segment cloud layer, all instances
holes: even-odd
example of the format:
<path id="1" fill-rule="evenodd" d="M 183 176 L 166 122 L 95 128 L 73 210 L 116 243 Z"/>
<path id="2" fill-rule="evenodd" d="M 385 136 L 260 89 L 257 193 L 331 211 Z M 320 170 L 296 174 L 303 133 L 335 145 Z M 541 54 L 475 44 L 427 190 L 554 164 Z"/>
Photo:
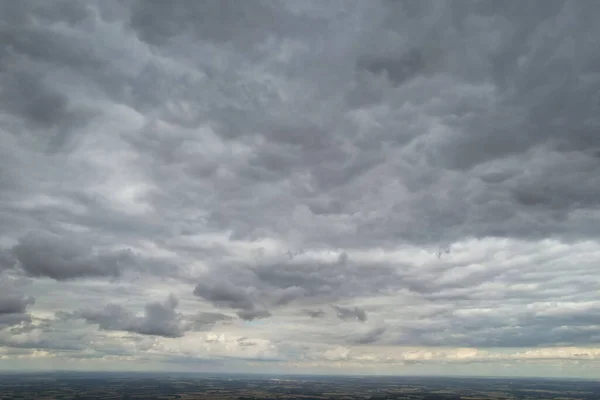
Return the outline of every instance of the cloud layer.
<path id="1" fill-rule="evenodd" d="M 592 0 L 468 1 L 457 3 L 430 1 L 220 1 L 185 2 L 94 0 L 23 1 L 0 4 L 0 130 L 0 367 L 46 368 L 59 358 L 65 367 L 111 369 L 144 364 L 148 369 L 203 369 L 326 372 L 422 373 L 421 364 L 438 373 L 505 374 L 504 364 L 525 375 L 561 375 L 566 364 L 577 374 L 590 376 L 600 356 L 599 262 L 600 258 L 600 90 L 599 5 Z"/>

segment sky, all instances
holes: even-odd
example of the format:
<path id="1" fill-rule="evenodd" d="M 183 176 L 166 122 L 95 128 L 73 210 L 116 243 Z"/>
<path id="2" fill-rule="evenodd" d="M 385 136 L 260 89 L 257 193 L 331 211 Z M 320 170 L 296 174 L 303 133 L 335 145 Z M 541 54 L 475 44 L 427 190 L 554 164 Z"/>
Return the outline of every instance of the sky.
<path id="1" fill-rule="evenodd" d="M 600 377 L 600 24 L 600 3 L 594 0 L 465 1 L 317 0 L 174 0 L 0 0 L 0 370 L 116 370 L 285 373 Z"/>

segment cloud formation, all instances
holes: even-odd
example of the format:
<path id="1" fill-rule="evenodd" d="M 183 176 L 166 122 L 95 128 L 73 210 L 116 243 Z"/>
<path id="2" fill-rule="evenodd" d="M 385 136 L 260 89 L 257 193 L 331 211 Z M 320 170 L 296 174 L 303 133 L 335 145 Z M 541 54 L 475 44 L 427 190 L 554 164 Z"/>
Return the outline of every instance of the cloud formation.
<path id="1" fill-rule="evenodd" d="M 337 317 L 343 320 L 350 319 L 355 319 L 359 321 L 364 322 L 368 319 L 365 311 L 359 307 L 349 308 L 337 306 L 334 306 L 335 312 L 336 310 Z"/>
<path id="2" fill-rule="evenodd" d="M 25 295 L 24 293 L 14 288 L 10 283 L 0 279 L 0 331 L 29 321 L 30 317 L 27 311 L 37 301 L 34 297 Z"/>
<path id="3" fill-rule="evenodd" d="M 24 368 L 40 368 L 56 358 L 66 365 L 111 369 L 128 367 L 157 369 L 206 368 L 247 371 L 251 362 L 275 371 L 417 373 L 422 363 L 431 371 L 500 374 L 505 363 L 521 374 L 552 374 L 544 362 L 568 363 L 578 375 L 595 375 L 599 341 L 600 181 L 600 51 L 598 47 L 600 6 L 593 1 L 530 0 L 442 2 L 434 1 L 233 1 L 173 2 L 130 0 L 38 1 L 0 2 L 0 128 L 0 369 L 19 359 Z"/>
<path id="4" fill-rule="evenodd" d="M 7 291 L 0 294 L 0 315 L 13 314 L 19 314 L 24 313 L 27 307 L 32 304 L 35 303 L 35 299 L 31 297 L 26 297 L 21 294 L 13 293 Z"/>
<path id="5" fill-rule="evenodd" d="M 175 309 L 178 303 L 178 299 L 174 296 L 170 296 L 163 302 L 151 302 L 145 305 L 143 316 L 137 316 L 123 307 L 115 304 L 109 304 L 101 310 L 85 310 L 77 311 L 70 316 L 74 317 L 81 318 L 89 323 L 98 325 L 100 329 L 107 330 L 127 331 L 144 335 L 152 335 L 166 337 L 179 337 L 183 335 L 183 329 L 181 325 L 181 318 Z"/>
<path id="6" fill-rule="evenodd" d="M 40 234 L 34 233 L 20 239 L 17 245 L 13 247 L 12 252 L 18 261 L 21 268 L 27 275 L 34 277 L 47 277 L 57 280 L 62 280 L 86 277 L 119 276 L 122 272 L 124 263 L 131 262 L 132 255 L 128 250 L 95 254 L 91 248 L 84 247 L 75 241 L 69 240 L 53 234 Z"/>

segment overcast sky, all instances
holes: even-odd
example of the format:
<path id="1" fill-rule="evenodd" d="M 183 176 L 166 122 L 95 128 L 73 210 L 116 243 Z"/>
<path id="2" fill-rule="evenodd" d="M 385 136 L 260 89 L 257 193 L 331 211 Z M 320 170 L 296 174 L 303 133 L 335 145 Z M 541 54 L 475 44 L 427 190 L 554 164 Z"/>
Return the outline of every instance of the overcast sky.
<path id="1" fill-rule="evenodd" d="M 597 0 L 460 1 L 264 0 L 143 1 L 123 0 L 0 0 L 0 369 L 162 370 L 247 372 L 523 375 L 600 377 L 600 4 Z"/>

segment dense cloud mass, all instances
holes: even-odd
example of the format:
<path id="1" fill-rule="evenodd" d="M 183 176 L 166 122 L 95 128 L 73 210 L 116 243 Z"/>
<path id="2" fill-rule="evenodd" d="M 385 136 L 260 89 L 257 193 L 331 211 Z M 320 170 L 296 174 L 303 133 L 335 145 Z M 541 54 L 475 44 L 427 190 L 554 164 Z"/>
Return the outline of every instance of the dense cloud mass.
<path id="1" fill-rule="evenodd" d="M 31 320 L 27 312 L 28 308 L 35 303 L 36 299 L 30 296 L 27 296 L 11 287 L 7 282 L 0 281 L 0 331 Z"/>
<path id="2" fill-rule="evenodd" d="M 92 276 L 119 276 L 123 268 L 122 263 L 127 261 L 130 255 L 127 251 L 93 254 L 91 248 L 83 247 L 79 244 L 56 235 L 29 235 L 20 239 L 17 245 L 13 247 L 12 252 L 19 262 L 22 269 L 26 274 L 35 277 L 47 277 L 57 280 L 61 280 Z"/>
<path id="3" fill-rule="evenodd" d="M 0 368 L 63 368 L 320 372 L 551 375 L 570 370 L 574 376 L 597 377 L 600 347 L 600 244 L 600 4 L 592 0 L 474 0 L 276 1 L 24 0 L 0 2 L 0 245 Z"/>
<path id="4" fill-rule="evenodd" d="M 179 337 L 183 335 L 183 330 L 181 326 L 180 316 L 175 309 L 178 303 L 178 299 L 171 295 L 164 303 L 156 302 L 151 302 L 145 305 L 143 316 L 137 316 L 121 306 L 114 304 L 108 304 L 104 309 L 98 310 L 83 310 L 73 313 L 73 316 L 81 318 L 92 324 L 97 324 L 101 330 L 119 330 L 137 333 L 145 335 L 153 335 L 167 337 Z"/>
<path id="5" fill-rule="evenodd" d="M 4 289 L 7 290 L 0 295 L 0 315 L 13 314 L 17 314 L 24 313 L 28 305 L 32 305 L 36 300 L 30 297 L 25 297 L 21 294 L 11 293 L 8 289 Z"/>

